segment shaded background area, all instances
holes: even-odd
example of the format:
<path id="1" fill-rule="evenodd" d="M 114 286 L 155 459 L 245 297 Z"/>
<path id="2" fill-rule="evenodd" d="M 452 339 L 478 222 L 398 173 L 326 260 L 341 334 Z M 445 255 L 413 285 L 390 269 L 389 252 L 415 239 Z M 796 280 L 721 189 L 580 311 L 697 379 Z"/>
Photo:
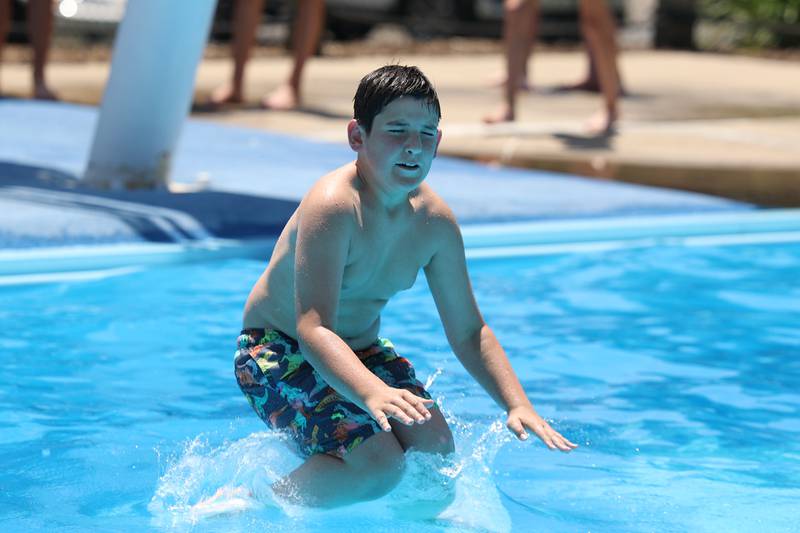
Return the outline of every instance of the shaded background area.
<path id="1" fill-rule="evenodd" d="M 800 5 L 797 0 L 609 0 L 614 15 L 621 28 L 623 46 L 632 43 L 670 49 L 695 49 L 707 51 L 728 51 L 745 48 L 789 50 L 800 46 Z M 429 40 L 449 37 L 500 38 L 503 0 L 328 0 L 325 40 L 330 43 L 362 40 L 386 25 L 403 28 L 416 40 Z M 110 42 L 124 7 L 125 0 L 57 0 L 57 32 L 62 42 L 103 43 Z M 541 38 L 545 43 L 573 43 L 580 40 L 577 0 L 540 0 L 542 13 Z M 292 0 L 271 0 L 266 2 L 258 36 L 259 43 L 266 45 L 289 45 L 290 23 L 296 7 Z M 230 38 L 233 0 L 218 0 L 211 37 L 214 42 L 227 42 Z M 9 39 L 16 43 L 26 43 L 25 18 L 27 0 L 12 0 L 13 20 Z"/>

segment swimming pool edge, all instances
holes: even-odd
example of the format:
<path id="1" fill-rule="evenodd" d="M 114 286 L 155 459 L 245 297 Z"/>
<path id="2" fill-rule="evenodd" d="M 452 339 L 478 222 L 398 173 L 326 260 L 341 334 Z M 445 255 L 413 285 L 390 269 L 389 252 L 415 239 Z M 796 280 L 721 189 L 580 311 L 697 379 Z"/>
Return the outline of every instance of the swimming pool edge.
<path id="1" fill-rule="evenodd" d="M 738 244 L 800 242 L 800 209 L 772 209 L 764 210 L 637 216 L 624 216 L 553 221 L 523 221 L 487 224 L 463 224 L 462 231 L 467 258 L 474 260 L 570 253 L 582 253 L 624 248 L 664 245 L 702 246 Z M 0 250 L 0 286 L 96 278 L 115 275 L 153 266 L 237 258 L 254 258 L 267 260 L 278 236 L 255 239 L 208 239 L 178 243 L 128 243 L 48 247 L 24 249 Z"/>

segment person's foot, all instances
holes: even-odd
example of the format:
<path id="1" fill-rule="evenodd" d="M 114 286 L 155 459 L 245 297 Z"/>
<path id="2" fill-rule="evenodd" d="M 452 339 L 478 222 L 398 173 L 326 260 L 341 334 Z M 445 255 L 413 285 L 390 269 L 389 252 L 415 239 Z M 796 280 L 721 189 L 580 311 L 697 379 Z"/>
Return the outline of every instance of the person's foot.
<path id="1" fill-rule="evenodd" d="M 286 111 L 297 109 L 300 104 L 300 99 L 299 94 L 294 88 L 287 84 L 283 84 L 261 100 L 261 104 L 263 108 L 271 110 Z"/>
<path id="2" fill-rule="evenodd" d="M 192 515 L 197 518 L 240 512 L 253 508 L 257 506 L 257 502 L 250 490 L 245 487 L 224 487 L 218 489 L 215 494 L 203 500 L 192 506 L 191 511 Z"/>
<path id="3" fill-rule="evenodd" d="M 483 117 L 483 122 L 487 124 L 494 124 L 514 121 L 515 119 L 513 111 L 507 106 L 502 106 L 492 113 L 488 114 Z"/>
<path id="4" fill-rule="evenodd" d="M 594 136 L 600 136 L 613 134 L 616 130 L 616 124 L 618 117 L 617 112 L 610 112 L 607 110 L 600 110 L 593 115 L 585 124 L 585 129 L 588 134 Z"/>
<path id="5" fill-rule="evenodd" d="M 39 100 L 56 101 L 60 98 L 44 84 L 41 84 L 36 84 L 34 88 L 33 94 L 33 98 Z"/>
<path id="6" fill-rule="evenodd" d="M 213 90 L 207 102 L 208 106 L 212 108 L 221 108 L 227 105 L 243 104 L 243 95 L 241 89 L 238 89 L 229 84 L 225 84 Z"/>

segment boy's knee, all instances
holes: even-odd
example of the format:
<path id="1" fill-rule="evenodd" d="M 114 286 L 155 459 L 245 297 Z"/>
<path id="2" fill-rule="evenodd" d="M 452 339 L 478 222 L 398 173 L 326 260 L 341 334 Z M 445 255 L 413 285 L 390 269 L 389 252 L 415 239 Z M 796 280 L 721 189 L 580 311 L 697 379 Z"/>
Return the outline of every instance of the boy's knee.
<path id="1" fill-rule="evenodd" d="M 355 476 L 363 482 L 358 495 L 360 500 L 371 500 L 379 498 L 390 492 L 400 481 L 403 475 L 405 467 L 405 455 L 403 449 L 391 433 L 383 433 L 378 435 L 374 435 L 345 457 L 345 461 L 349 468 L 351 475 Z"/>
<path id="2" fill-rule="evenodd" d="M 405 468 L 405 461 L 404 452 L 399 454 L 393 453 L 391 457 L 385 458 L 377 464 L 374 471 L 366 475 L 372 476 L 372 483 L 367 484 L 363 499 L 368 500 L 378 499 L 392 491 L 399 483 L 402 478 Z"/>
<path id="3" fill-rule="evenodd" d="M 452 433 L 439 409 L 431 409 L 432 418 L 423 425 L 415 425 L 410 427 L 397 423 L 393 423 L 393 428 L 399 442 L 406 451 L 416 451 L 431 454 L 437 454 L 443 456 L 448 456 L 454 452 L 455 448 Z"/>
<path id="4" fill-rule="evenodd" d="M 434 454 L 447 457 L 455 452 L 455 448 L 453 438 L 450 432 L 443 433 L 431 433 L 425 439 L 421 439 L 409 448 L 409 451 L 417 451 L 429 454 Z"/>

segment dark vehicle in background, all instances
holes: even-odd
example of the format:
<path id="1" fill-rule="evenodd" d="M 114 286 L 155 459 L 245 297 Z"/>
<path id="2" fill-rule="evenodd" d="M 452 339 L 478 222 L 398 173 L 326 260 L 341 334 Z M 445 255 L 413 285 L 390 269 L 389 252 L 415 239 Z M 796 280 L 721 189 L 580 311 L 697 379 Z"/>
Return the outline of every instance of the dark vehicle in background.
<path id="1" fill-rule="evenodd" d="M 57 0 L 53 2 L 55 31 L 58 35 L 88 41 L 107 41 L 113 39 L 117 24 L 124 14 L 125 0 Z M 28 0 L 11 0 L 12 22 L 9 40 L 13 42 L 27 42 L 27 19 L 26 15 Z"/>
<path id="2" fill-rule="evenodd" d="M 364 37 L 376 25 L 389 23 L 404 27 L 417 39 L 454 36 L 499 38 L 502 32 L 503 0 L 326 0 L 327 12 L 327 30 L 335 39 L 346 40 Z M 57 0 L 54 4 L 56 30 L 59 34 L 94 41 L 111 40 L 124 12 L 126 0 Z M 539 0 L 541 8 L 540 38 L 547 41 L 567 40 L 571 42 L 580 38 L 578 10 L 578 0 Z M 297 0 L 266 0 L 262 22 L 264 28 L 289 25 Z M 235 0 L 218 0 L 211 35 L 213 40 L 226 41 L 230 39 L 233 7 Z M 24 13 L 28 0 L 12 0 L 14 20 L 11 37 L 16 40 L 25 38 L 25 22 Z M 617 21 L 624 21 L 624 0 L 609 0 Z"/>
<path id="3" fill-rule="evenodd" d="M 328 28 L 337 39 L 350 39 L 364 36 L 375 25 L 388 22 L 403 25 L 415 36 L 421 38 L 444 36 L 500 37 L 502 32 L 503 0 L 327 0 Z M 540 0 L 541 17 L 540 26 L 540 38 L 548 41 L 563 40 L 576 40 L 580 38 L 578 10 L 578 0 Z M 610 4 L 618 22 L 624 21 L 624 0 L 611 0 Z"/>

